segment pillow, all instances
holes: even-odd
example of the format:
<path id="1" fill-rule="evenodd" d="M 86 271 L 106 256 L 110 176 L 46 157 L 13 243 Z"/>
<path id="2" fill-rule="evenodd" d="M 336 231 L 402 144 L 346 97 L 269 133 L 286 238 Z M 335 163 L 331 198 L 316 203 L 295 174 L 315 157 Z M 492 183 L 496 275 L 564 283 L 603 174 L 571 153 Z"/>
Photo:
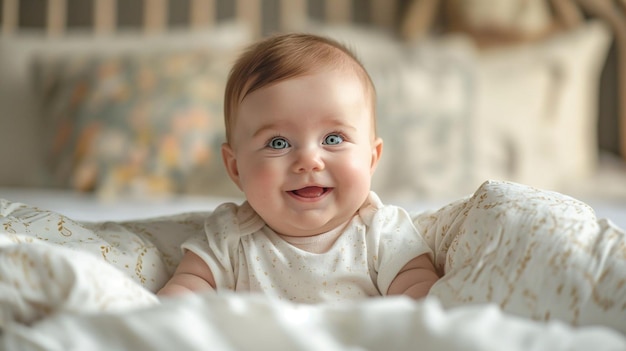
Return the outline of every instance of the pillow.
<path id="1" fill-rule="evenodd" d="M 578 326 L 591 325 L 604 325 L 626 333 L 626 326 L 623 322 L 626 308 L 626 233 L 607 219 L 597 219 L 592 208 L 582 202 L 562 194 L 509 182 L 487 181 L 472 196 L 452 203 L 437 211 L 425 212 L 414 216 L 414 222 L 434 251 L 436 267 L 445 274 L 431 289 L 430 294 L 438 297 L 446 308 L 470 304 L 497 303 L 505 312 L 542 321 L 556 319 Z"/>
<path id="2" fill-rule="evenodd" d="M 231 186 L 221 161 L 220 146 L 224 142 L 223 111 L 223 94 L 227 75 L 233 60 L 235 51 L 218 55 L 204 51 L 184 51 L 184 52 L 96 57 L 61 57 L 54 59 L 49 57 L 37 62 L 46 130 L 45 142 L 47 169 L 51 172 L 53 185 L 84 191 L 94 191 L 103 197 L 128 196 L 150 196 L 177 193 L 228 195 L 227 189 L 232 189 L 231 194 L 235 194 L 235 187 Z"/>
<path id="3" fill-rule="evenodd" d="M 568 191 L 591 176 L 597 170 L 598 144 L 596 134 L 597 129 L 599 84 L 603 63 L 607 56 L 611 35 L 606 25 L 598 21 L 591 21 L 573 30 L 560 33 L 540 42 L 483 51 L 477 56 L 476 97 L 473 112 L 476 148 L 474 174 L 474 179 L 504 179 L 560 191 Z"/>
<path id="4" fill-rule="evenodd" d="M 471 177 L 474 164 L 471 155 L 475 148 L 475 137 L 472 132 L 476 122 L 469 114 L 473 106 L 475 98 L 473 87 L 475 81 L 474 50 L 464 38 L 447 38 L 440 40 L 424 40 L 418 45 L 406 49 L 403 54 L 385 63 L 364 61 L 376 86 L 378 95 L 377 127 L 380 136 L 384 141 L 384 152 L 374 177 L 373 188 L 389 201 L 398 202 L 412 201 L 417 198 L 444 198 L 468 193 L 476 186 L 476 180 Z"/>
<path id="5" fill-rule="evenodd" d="M 23 32 L 10 36 L 0 36 L 0 107 L 0 125 L 7 127 L 0 128 L 0 156 L 4 166 L 0 168 L 0 184 L 6 185 L 38 186 L 43 185 L 40 174 L 40 166 L 45 158 L 41 141 L 45 131 L 43 127 L 32 78 L 32 61 L 35 56 L 115 55 L 123 53 L 142 54 L 202 49 L 216 53 L 229 52 L 249 42 L 252 36 L 251 31 L 241 23 L 227 22 L 208 29 L 190 31 L 186 28 L 174 28 L 163 34 L 146 35 L 142 33 L 127 31 L 118 32 L 111 36 L 94 36 L 92 32 L 71 32 L 61 37 L 48 37 L 42 32 Z"/>

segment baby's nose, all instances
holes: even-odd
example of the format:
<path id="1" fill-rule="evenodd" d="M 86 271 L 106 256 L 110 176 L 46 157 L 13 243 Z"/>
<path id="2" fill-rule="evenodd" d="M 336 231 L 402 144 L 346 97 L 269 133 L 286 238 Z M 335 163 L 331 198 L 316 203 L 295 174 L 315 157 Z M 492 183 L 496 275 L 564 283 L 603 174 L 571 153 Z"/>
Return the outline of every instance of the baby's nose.
<path id="1" fill-rule="evenodd" d="M 310 147 L 302 149 L 296 151 L 297 156 L 293 166 L 293 171 L 297 173 L 309 172 L 320 171 L 324 169 L 324 165 L 319 148 Z"/>

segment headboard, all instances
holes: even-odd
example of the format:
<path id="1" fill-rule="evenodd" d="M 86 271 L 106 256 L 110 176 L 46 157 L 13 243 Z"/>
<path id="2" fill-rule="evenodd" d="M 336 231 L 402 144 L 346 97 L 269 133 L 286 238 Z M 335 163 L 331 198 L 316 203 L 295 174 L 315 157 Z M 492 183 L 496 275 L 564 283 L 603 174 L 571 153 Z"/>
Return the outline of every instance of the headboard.
<path id="1" fill-rule="evenodd" d="M 328 23 L 347 23 L 358 21 L 360 17 L 377 26 L 390 28 L 395 24 L 399 1 L 391 0 L 378 0 L 360 1 L 357 7 L 352 0 L 315 1 L 300 0 L 274 1 L 270 3 L 271 13 L 265 10 L 267 3 L 261 0 L 237 0 L 228 2 L 216 0 L 189 0 L 187 1 L 176 1 L 176 6 L 188 9 L 182 16 L 187 18 L 187 23 L 191 28 L 209 27 L 229 16 L 225 12 L 235 12 L 230 14 L 239 21 L 247 23 L 257 36 L 275 30 L 287 30 L 300 26 L 309 19 L 316 16 Z M 126 2 L 115 0 L 92 0 L 91 23 L 94 34 L 100 35 L 113 33 L 118 26 L 118 18 L 121 13 L 120 8 L 131 3 L 141 3 L 141 26 L 146 33 L 153 33 L 165 30 L 175 12 L 170 5 L 174 1 L 162 0 L 149 0 Z M 68 28 L 68 23 L 72 22 L 68 12 L 71 0 L 48 0 L 39 3 L 45 4 L 45 30 L 49 36 L 62 35 Z M 20 12 L 20 3 L 29 3 L 25 0 L 2 0 L 2 35 L 8 35 L 20 29 L 21 25 L 19 19 L 26 15 Z M 180 11 L 176 11 L 176 15 L 180 16 Z"/>

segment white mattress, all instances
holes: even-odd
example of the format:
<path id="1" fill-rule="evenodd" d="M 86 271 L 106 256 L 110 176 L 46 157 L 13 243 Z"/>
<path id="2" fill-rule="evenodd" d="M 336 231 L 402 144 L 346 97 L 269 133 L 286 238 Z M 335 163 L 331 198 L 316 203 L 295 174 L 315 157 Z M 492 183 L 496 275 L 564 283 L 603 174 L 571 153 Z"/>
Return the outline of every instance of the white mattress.
<path id="1" fill-rule="evenodd" d="M 0 198 L 36 206 L 48 210 L 54 211 L 80 221 L 100 221 L 107 220 L 120 221 L 153 217 L 187 212 L 208 211 L 212 210 L 221 203 L 227 201 L 241 201 L 241 199 L 231 198 L 184 196 L 145 198 L 133 198 L 101 199 L 92 195 L 63 190 L 27 188 L 14 188 L 0 187 Z"/>
<path id="2" fill-rule="evenodd" d="M 78 193 L 66 190 L 0 187 L 0 197 L 13 201 L 34 205 L 43 209 L 54 211 L 80 221 L 100 221 L 107 220 L 120 221 L 152 217 L 189 212 L 210 211 L 221 203 L 229 201 L 242 202 L 241 198 L 210 197 L 194 196 L 179 196 L 151 198 L 100 199 L 91 195 Z M 598 218 L 607 218 L 622 228 L 626 228 L 626 199 L 614 198 L 596 198 L 590 197 L 582 200 L 591 206 L 595 211 Z M 422 201 L 413 201 L 398 203 L 412 213 L 420 212 L 426 210 L 435 210 L 456 199 L 443 199 L 435 200 L 431 199 Z"/>

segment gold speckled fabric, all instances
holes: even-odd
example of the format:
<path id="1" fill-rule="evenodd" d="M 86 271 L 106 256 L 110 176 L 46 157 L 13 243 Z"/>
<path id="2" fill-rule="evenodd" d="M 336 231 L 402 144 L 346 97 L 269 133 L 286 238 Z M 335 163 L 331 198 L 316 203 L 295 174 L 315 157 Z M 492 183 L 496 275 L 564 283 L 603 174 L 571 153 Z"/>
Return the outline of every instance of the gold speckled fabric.
<path id="1" fill-rule="evenodd" d="M 444 275 L 430 291 L 447 308 L 471 304 L 495 303 L 506 313 L 536 320 L 561 320 L 573 325 L 606 325 L 626 334 L 626 234 L 607 219 L 596 219 L 593 209 L 584 203 L 565 195 L 508 182 L 487 181 L 470 197 L 460 199 L 438 210 L 414 214 L 412 218 L 433 251 L 436 266 Z M 154 292 L 166 282 L 181 258 L 180 244 L 189 237 L 204 230 L 207 213 L 188 213 L 135 221 L 91 223 L 77 222 L 59 214 L 23 204 L 0 200 L 0 314 L 25 321 L 35 320 L 56 310 L 73 311 L 109 310 L 156 303 Z"/>
<path id="2" fill-rule="evenodd" d="M 30 240 L 20 235 L 10 237 L 2 237 L 0 248 L 0 304 L 3 317 L 13 321 L 29 324 L 47 316 L 60 312 L 78 313 L 104 311 L 118 311 L 157 304 L 156 296 L 133 281 L 127 275 L 84 251 L 69 249 L 61 246 L 42 243 L 32 238 L 29 245 L 9 244 L 10 241 Z M 3 329 L 9 321 L 3 320 L 0 324 Z"/>
<path id="3" fill-rule="evenodd" d="M 58 213 L 23 204 L 0 200 L 0 243 L 20 244 L 38 242 L 88 252 L 119 269 L 145 288 L 151 291 L 156 291 L 168 280 L 182 256 L 180 244 L 191 235 L 204 230 L 204 220 L 206 213 L 188 213 L 124 222 L 84 222 L 76 221 Z"/>
<path id="4" fill-rule="evenodd" d="M 608 325 L 626 333 L 626 234 L 607 219 L 597 219 L 592 208 L 580 201 L 562 194 L 538 189 L 516 183 L 487 181 L 472 196 L 450 204 L 435 212 L 418 214 L 413 219 L 435 252 L 437 267 L 445 274 L 429 293 L 438 297 L 446 307 L 470 304 L 497 303 L 506 312 L 538 320 L 560 319 L 574 325 Z"/>
<path id="5" fill-rule="evenodd" d="M 89 223 L 75 221 L 60 214 L 24 204 L 0 200 L 0 313 L 23 322 L 30 322 L 56 311 L 91 311 L 116 310 L 158 303 L 155 293 L 169 278 L 181 258 L 180 243 L 193 233 L 203 230 L 204 213 L 191 213 L 127 222 L 111 222 Z"/>

